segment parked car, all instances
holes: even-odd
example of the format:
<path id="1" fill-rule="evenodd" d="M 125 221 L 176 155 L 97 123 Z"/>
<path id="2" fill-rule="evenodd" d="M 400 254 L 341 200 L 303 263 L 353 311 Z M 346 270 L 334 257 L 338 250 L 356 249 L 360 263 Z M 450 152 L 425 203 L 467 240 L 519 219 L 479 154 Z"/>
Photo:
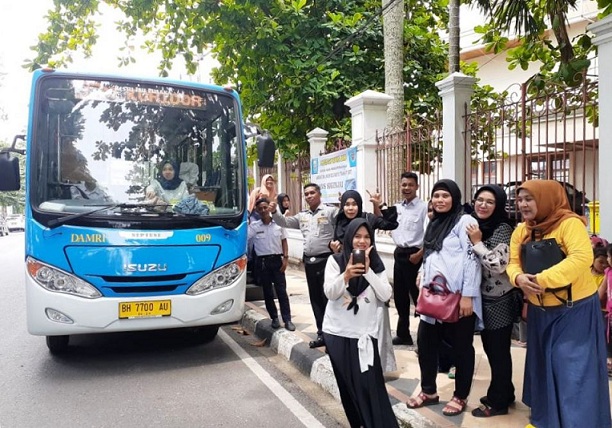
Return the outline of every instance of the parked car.
<path id="1" fill-rule="evenodd" d="M 9 230 L 5 220 L 4 218 L 0 216 L 0 236 L 5 236 L 9 234 Z"/>
<path id="2" fill-rule="evenodd" d="M 6 219 L 6 223 L 9 230 L 12 231 L 24 231 L 25 229 L 25 219 L 23 215 L 19 214 L 12 214 L 14 215 L 9 215 Z"/>
<path id="3" fill-rule="evenodd" d="M 577 190 L 572 184 L 563 181 L 559 181 L 564 188 L 571 208 L 575 212 L 580 215 L 585 215 L 585 210 L 586 204 L 590 202 L 583 191 Z M 521 186 L 522 181 L 512 181 L 504 184 L 504 189 L 507 195 L 507 210 L 510 218 L 516 223 L 520 221 L 520 214 L 517 208 L 516 199 L 516 189 Z"/>

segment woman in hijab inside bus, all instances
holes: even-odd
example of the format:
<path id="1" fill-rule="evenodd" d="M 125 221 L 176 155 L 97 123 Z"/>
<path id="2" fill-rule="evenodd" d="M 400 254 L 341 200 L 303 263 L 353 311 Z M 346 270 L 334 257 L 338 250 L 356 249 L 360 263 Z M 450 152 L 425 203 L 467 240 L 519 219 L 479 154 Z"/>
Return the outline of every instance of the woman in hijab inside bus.
<path id="1" fill-rule="evenodd" d="M 146 197 L 147 201 L 154 205 L 174 205 L 189 195 L 186 183 L 179 177 L 179 169 L 177 163 L 172 160 L 164 160 L 161 164 L 159 173 L 156 178 L 146 189 Z"/>

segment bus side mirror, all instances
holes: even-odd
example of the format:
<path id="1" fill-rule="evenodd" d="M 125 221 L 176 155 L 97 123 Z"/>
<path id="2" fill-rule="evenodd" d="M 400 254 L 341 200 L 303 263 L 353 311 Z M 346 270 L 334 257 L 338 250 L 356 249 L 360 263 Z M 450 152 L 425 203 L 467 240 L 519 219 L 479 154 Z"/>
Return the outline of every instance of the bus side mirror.
<path id="1" fill-rule="evenodd" d="M 14 157 L 11 158 L 9 152 L 0 153 L 0 191 L 16 191 L 20 189 L 20 181 L 19 162 L 18 158 Z"/>
<path id="2" fill-rule="evenodd" d="M 270 168 L 274 167 L 275 144 L 271 136 L 267 132 L 263 132 L 265 133 L 256 137 L 257 142 L 258 158 L 258 166 L 262 168 Z"/>

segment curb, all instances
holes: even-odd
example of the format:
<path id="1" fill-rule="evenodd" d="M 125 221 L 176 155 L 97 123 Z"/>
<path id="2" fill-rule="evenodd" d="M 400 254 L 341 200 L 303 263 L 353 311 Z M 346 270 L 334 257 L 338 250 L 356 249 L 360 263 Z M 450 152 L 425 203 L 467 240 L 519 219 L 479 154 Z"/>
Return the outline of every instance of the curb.
<path id="1" fill-rule="evenodd" d="M 265 338 L 268 345 L 272 350 L 281 355 L 314 383 L 333 396 L 336 400 L 340 401 L 339 393 L 329 358 L 321 349 L 310 349 L 307 343 L 307 337 L 297 331 L 291 332 L 283 328 L 273 329 L 270 325 L 270 320 L 268 316 L 262 314 L 257 306 L 247 302 L 241 322 L 243 328 L 261 339 Z M 389 393 L 394 412 L 398 420 L 400 427 L 411 428 L 434 428 L 439 426 L 416 410 L 410 409 L 404 403 L 406 398 L 401 392 L 395 393 L 393 387 Z"/>

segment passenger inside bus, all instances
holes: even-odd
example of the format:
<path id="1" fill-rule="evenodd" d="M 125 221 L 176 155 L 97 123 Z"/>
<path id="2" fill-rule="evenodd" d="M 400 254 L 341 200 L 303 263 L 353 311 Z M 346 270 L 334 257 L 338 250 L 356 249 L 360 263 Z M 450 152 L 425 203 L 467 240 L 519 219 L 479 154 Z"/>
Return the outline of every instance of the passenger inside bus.
<path id="1" fill-rule="evenodd" d="M 112 198 L 108 194 L 105 189 L 98 185 L 97 181 L 93 177 L 90 180 L 74 183 L 70 188 L 71 199 L 79 199 L 98 200 L 108 202 L 112 202 Z"/>
<path id="2" fill-rule="evenodd" d="M 96 200 L 108 202 L 112 202 L 112 199 L 104 188 L 100 186 L 95 178 L 93 178 L 86 165 L 86 161 L 82 154 L 74 149 L 74 146 L 70 145 L 68 147 L 73 149 L 62 152 L 61 165 L 61 176 L 66 199 L 68 198 L 76 200 Z"/>
<path id="3" fill-rule="evenodd" d="M 178 173 L 179 169 L 177 163 L 171 160 L 166 160 L 162 162 L 160 171 L 158 175 L 146 189 L 146 200 L 153 205 L 174 205 L 178 203 L 183 199 L 190 196 L 185 181 L 179 178 Z"/>

